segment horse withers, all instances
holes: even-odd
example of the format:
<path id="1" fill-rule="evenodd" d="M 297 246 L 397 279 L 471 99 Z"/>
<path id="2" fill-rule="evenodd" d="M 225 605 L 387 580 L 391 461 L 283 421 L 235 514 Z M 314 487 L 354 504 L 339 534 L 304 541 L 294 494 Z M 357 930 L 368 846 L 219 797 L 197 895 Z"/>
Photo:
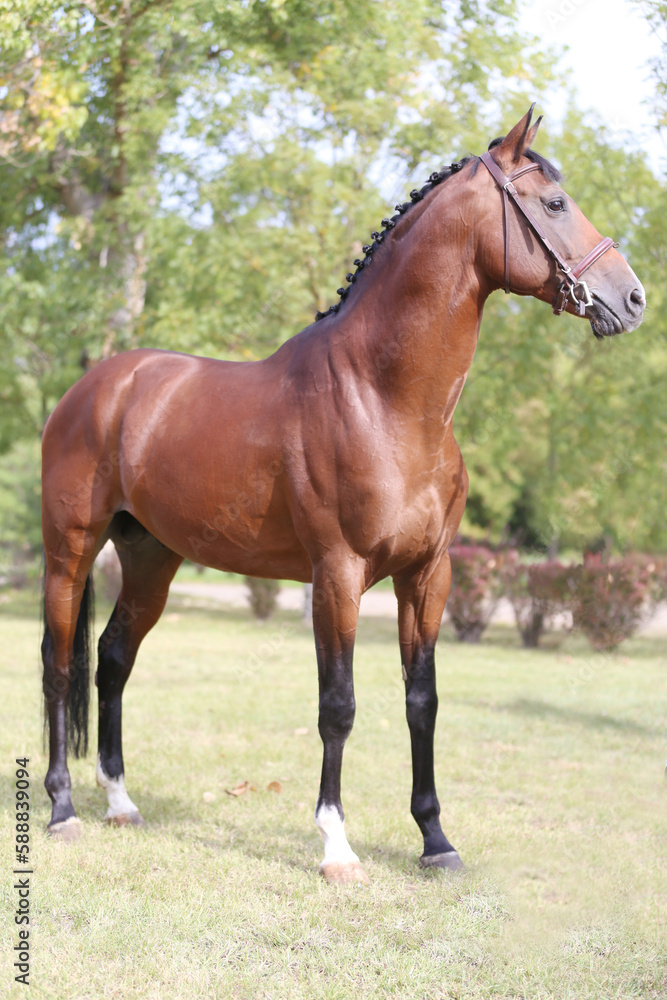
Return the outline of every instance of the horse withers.
<path id="1" fill-rule="evenodd" d="M 437 172 L 373 236 L 335 305 L 264 361 L 234 363 L 156 350 L 133 350 L 99 364 L 67 392 L 47 422 L 43 439 L 43 533 L 46 556 L 45 588 L 44 687 L 49 725 L 50 761 L 45 784 L 53 805 L 49 832 L 68 839 L 79 831 L 67 765 L 68 745 L 77 755 L 86 751 L 89 668 L 87 616 L 92 562 L 108 538 L 115 543 L 123 570 L 118 602 L 99 641 L 97 676 L 99 719 L 97 779 L 108 795 L 108 821 L 118 824 L 143 822 L 125 787 L 121 735 L 121 698 L 141 641 L 164 610 L 171 581 L 184 558 L 235 573 L 314 582 L 313 621 L 319 680 L 319 730 L 323 744 L 323 765 L 315 821 L 325 840 L 321 871 L 330 882 L 367 879 L 346 837 L 341 799 L 341 756 L 355 716 L 352 661 L 360 598 L 368 587 L 390 575 L 398 598 L 399 638 L 412 752 L 413 780 L 411 810 L 423 836 L 422 866 L 456 869 L 462 862 L 441 828 L 434 778 L 433 739 L 437 707 L 434 650 L 450 585 L 449 546 L 457 530 L 467 496 L 467 473 L 452 430 L 452 417 L 474 355 L 484 302 L 496 288 L 532 296 L 588 319 L 597 337 L 638 328 L 646 305 L 642 285 L 610 240 L 602 238 L 562 188 L 557 170 L 531 148 L 540 121 L 531 126 L 532 110 L 482 157 L 469 157 Z"/>

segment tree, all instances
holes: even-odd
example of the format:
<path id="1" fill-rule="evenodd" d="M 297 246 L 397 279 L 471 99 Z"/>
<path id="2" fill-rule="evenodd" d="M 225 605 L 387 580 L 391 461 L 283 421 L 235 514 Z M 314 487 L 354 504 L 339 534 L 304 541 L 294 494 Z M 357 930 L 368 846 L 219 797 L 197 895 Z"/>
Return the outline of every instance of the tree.
<path id="1" fill-rule="evenodd" d="M 0 345 L 9 363 L 0 373 L 0 450 L 38 433 L 55 402 L 88 363 L 131 346 L 156 346 L 241 359 L 266 355 L 334 300 L 354 257 L 393 202 L 444 162 L 481 149 L 559 79 L 550 57 L 517 32 L 514 0 L 398 0 L 360 5 L 347 0 L 89 0 L 85 3 L 11 0 L 0 9 L 0 173 L 4 196 L 0 211 L 4 255 L 0 270 Z M 497 535 L 514 523 L 545 545 L 555 537 L 571 545 L 604 528 L 621 544 L 666 544 L 658 482 L 665 467 L 654 430 L 662 425 L 663 329 L 658 320 L 664 243 L 665 191 L 638 156 L 631 158 L 572 109 L 561 131 L 548 124 L 537 145 L 568 167 L 568 188 L 600 227 L 621 240 L 648 289 L 652 318 L 636 335 L 598 346 L 574 320 L 555 320 L 543 304 L 495 297 L 488 306 L 476 360 L 455 421 L 472 481 L 468 525 Z"/>
<path id="2" fill-rule="evenodd" d="M 61 393 L 79 375 L 81 362 L 144 343 L 241 356 L 264 353 L 311 319 L 314 311 L 331 299 L 360 241 L 383 207 L 370 166 L 382 163 L 398 177 L 420 164 L 439 165 L 443 152 L 489 136 L 481 111 L 492 118 L 504 102 L 523 107 L 529 75 L 518 81 L 525 44 L 511 27 L 516 4 L 497 0 L 444 4 L 427 1 L 358 5 L 346 0 L 226 0 L 89 0 L 85 3 L 14 0 L 0 10 L 0 29 L 5 40 L 0 76 L 5 93 L 0 124 L 0 174 L 5 195 L 0 215 L 5 254 L 0 294 L 8 306 L 3 314 L 2 344 L 18 364 L 3 391 L 12 414 L 25 409 L 36 427 Z M 534 79 L 550 79 L 546 60 L 535 54 Z M 495 94 L 498 75 L 516 81 Z"/>

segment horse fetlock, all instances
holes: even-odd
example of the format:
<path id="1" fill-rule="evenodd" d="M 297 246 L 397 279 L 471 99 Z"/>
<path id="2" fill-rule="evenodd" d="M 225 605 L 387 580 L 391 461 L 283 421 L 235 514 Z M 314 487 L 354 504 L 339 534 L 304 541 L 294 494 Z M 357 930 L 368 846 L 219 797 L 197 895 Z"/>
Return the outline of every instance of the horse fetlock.
<path id="1" fill-rule="evenodd" d="M 71 778 L 68 770 L 52 769 L 48 771 L 44 781 L 44 787 L 52 800 L 65 795 L 69 796 L 71 792 Z"/>
<path id="2" fill-rule="evenodd" d="M 359 858 L 349 845 L 345 831 L 342 811 L 335 805 L 322 805 L 318 806 L 315 818 L 316 824 L 324 840 L 324 858 L 320 866 L 320 871 L 324 866 L 333 865 L 350 865 L 359 864 Z"/>
<path id="3" fill-rule="evenodd" d="M 440 826 L 439 820 L 440 810 L 440 805 L 434 790 L 411 796 L 411 813 L 416 822 L 424 829 L 425 837 L 429 832 L 438 833 Z"/>
<path id="4" fill-rule="evenodd" d="M 108 822 L 112 822 L 116 825 L 142 825 L 143 821 L 138 809 L 129 796 L 125 787 L 124 776 L 121 772 L 118 776 L 110 777 L 106 771 L 100 755 L 98 755 L 96 771 L 96 779 L 98 786 L 106 790 L 108 801 L 108 809 L 104 819 Z"/>

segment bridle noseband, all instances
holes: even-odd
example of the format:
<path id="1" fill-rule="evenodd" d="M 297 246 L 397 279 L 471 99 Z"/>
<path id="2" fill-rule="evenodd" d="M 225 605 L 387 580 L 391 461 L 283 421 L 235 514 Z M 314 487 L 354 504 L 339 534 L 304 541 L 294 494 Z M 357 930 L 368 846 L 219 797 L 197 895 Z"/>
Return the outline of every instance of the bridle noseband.
<path id="1" fill-rule="evenodd" d="M 511 198 L 518 210 L 524 217 L 543 247 L 556 264 L 557 268 L 565 275 L 559 287 L 553 305 L 553 314 L 560 315 L 565 310 L 568 300 L 572 302 L 579 316 L 584 316 L 586 308 L 594 303 L 587 282 L 580 280 L 581 275 L 609 249 L 617 244 L 609 237 L 604 238 L 574 267 L 569 266 L 554 247 L 545 232 L 519 196 L 514 186 L 514 181 L 531 171 L 541 169 L 538 163 L 530 163 L 516 170 L 507 178 L 489 151 L 481 155 L 481 160 L 501 189 L 503 196 L 503 209 L 505 244 L 505 293 L 510 294 L 510 235 L 509 198 Z"/>

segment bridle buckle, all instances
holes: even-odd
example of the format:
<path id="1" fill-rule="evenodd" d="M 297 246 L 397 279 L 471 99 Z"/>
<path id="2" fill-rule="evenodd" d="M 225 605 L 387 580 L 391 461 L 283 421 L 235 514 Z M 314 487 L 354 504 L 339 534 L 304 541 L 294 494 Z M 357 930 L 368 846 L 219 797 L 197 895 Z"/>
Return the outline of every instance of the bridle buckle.
<path id="1" fill-rule="evenodd" d="M 561 315 L 569 299 L 575 308 L 577 315 L 582 317 L 585 316 L 586 308 L 593 305 L 593 299 L 589 288 L 586 282 L 582 280 L 576 280 L 567 273 L 565 278 L 559 287 L 553 306 L 553 312 L 557 315 Z"/>
<path id="2" fill-rule="evenodd" d="M 581 280 L 572 284 L 570 291 L 570 296 L 575 304 L 581 304 L 585 308 L 593 305 L 593 299 L 586 281 Z M 581 289 L 583 293 L 581 296 L 577 295 L 577 289 Z"/>

